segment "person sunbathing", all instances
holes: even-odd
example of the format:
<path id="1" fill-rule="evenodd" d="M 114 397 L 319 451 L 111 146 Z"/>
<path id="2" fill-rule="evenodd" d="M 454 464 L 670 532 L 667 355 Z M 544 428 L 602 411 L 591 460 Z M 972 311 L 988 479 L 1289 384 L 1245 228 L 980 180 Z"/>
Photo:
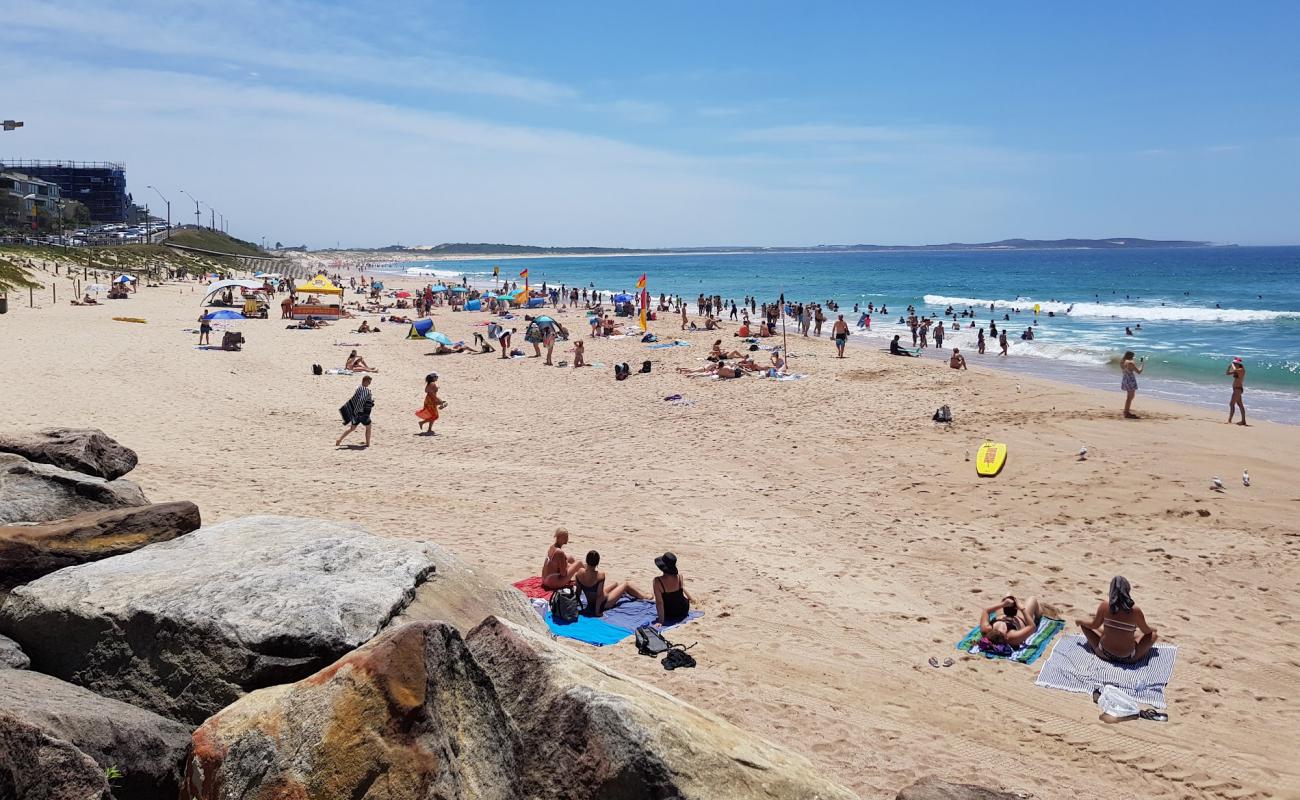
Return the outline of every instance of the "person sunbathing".
<path id="1" fill-rule="evenodd" d="M 1037 598 L 1030 598 L 1022 603 L 1013 595 L 1006 595 L 995 605 L 981 611 L 979 622 L 981 635 L 994 645 L 1007 645 L 1013 648 L 1019 647 L 1033 635 L 1036 630 L 1042 614 L 1041 606 Z"/>
<path id="2" fill-rule="evenodd" d="M 378 370 L 370 367 L 363 358 L 359 356 L 357 350 L 352 350 L 349 355 L 345 363 L 345 369 L 354 372 L 368 372 L 377 373 Z"/>
<path id="3" fill-rule="evenodd" d="M 1141 609 L 1137 608 L 1131 597 L 1131 587 L 1128 580 L 1122 576 L 1114 576 L 1110 582 L 1107 600 L 1101 601 L 1092 620 L 1081 618 L 1076 621 L 1094 654 L 1104 660 L 1116 663 L 1129 664 L 1139 662 L 1147 656 L 1157 640 L 1157 631 L 1149 626 Z"/>
<path id="4" fill-rule="evenodd" d="M 466 352 L 467 348 L 463 342 L 458 342 L 450 347 L 439 342 L 433 354 L 436 355 L 442 355 Z"/>
<path id="5" fill-rule="evenodd" d="M 654 597 L 656 605 L 657 619 L 656 624 L 661 625 L 670 624 L 684 620 L 689 614 L 693 599 L 685 588 L 684 579 L 679 573 L 676 556 L 670 552 L 665 552 L 662 556 L 655 558 L 654 563 L 662 574 L 653 580 Z"/>
<path id="6" fill-rule="evenodd" d="M 562 549 L 569 542 L 569 532 L 564 528 L 557 528 L 554 535 L 554 542 L 549 548 L 541 571 L 542 587 L 548 590 L 555 590 L 568 586 L 572 581 L 573 577 L 582 565 Z"/>
<path id="7" fill-rule="evenodd" d="M 721 347 L 722 339 L 717 339 L 713 344 L 710 356 L 715 359 L 734 358 L 739 358 L 743 355 L 738 351 L 734 351 L 724 352 Z"/>
<path id="8" fill-rule="evenodd" d="M 751 356 L 746 355 L 738 362 L 736 366 L 743 371 L 752 373 L 765 371 L 767 368 L 755 362 Z"/>
<path id="9" fill-rule="evenodd" d="M 605 573 L 597 570 L 600 560 L 600 554 L 593 550 L 586 553 L 585 564 L 580 565 L 573 577 L 583 601 L 582 615 L 590 617 L 599 617 L 605 610 L 613 607 L 624 595 L 641 600 L 648 599 L 644 594 L 627 582 L 609 582 Z"/>
<path id="10" fill-rule="evenodd" d="M 92 298 L 90 294 L 86 293 L 81 304 L 86 305 L 98 305 L 98 301 L 96 299 Z"/>

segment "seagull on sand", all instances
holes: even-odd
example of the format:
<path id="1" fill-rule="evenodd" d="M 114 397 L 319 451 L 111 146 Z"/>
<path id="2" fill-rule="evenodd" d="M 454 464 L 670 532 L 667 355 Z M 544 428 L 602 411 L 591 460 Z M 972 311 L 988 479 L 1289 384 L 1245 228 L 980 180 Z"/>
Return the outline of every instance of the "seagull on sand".
<path id="1" fill-rule="evenodd" d="M 1086 446 L 1082 446 L 1078 454 L 1078 461 L 1085 461 L 1087 457 L 1088 450 Z"/>
<path id="2" fill-rule="evenodd" d="M 1244 467 L 1242 477 L 1243 486 L 1248 487 L 1250 486 L 1250 477 L 1248 471 Z"/>
<path id="3" fill-rule="evenodd" d="M 1224 492 L 1225 490 L 1224 484 L 1219 476 L 1214 476 L 1212 480 L 1211 490 L 1218 492 Z"/>

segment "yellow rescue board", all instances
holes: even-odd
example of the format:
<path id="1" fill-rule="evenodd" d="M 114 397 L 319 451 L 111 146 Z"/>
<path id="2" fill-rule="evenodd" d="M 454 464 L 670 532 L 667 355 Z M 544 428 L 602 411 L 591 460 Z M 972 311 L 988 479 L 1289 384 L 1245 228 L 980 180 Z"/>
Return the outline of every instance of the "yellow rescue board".
<path id="1" fill-rule="evenodd" d="M 1004 466 L 1007 456 L 1007 444 L 985 441 L 978 450 L 976 462 L 977 473 L 981 476 L 990 477 L 998 475 Z"/>

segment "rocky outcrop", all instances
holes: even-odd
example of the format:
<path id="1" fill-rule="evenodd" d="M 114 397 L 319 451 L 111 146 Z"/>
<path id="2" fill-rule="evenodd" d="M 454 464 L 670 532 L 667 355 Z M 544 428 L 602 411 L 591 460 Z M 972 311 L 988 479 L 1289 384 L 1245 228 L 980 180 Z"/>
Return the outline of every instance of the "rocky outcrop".
<path id="1" fill-rule="evenodd" d="M 0 669 L 27 669 L 30 665 L 30 661 L 17 643 L 6 637 L 0 635 Z"/>
<path id="2" fill-rule="evenodd" d="M 57 427 L 44 429 L 36 433 L 18 434 L 0 434 L 0 453 L 14 453 L 33 462 L 52 465 L 65 469 L 110 480 L 118 478 L 132 471 L 138 463 L 136 452 L 118 443 L 101 430 Z"/>
<path id="3" fill-rule="evenodd" d="M 541 635 L 491 617 L 464 637 L 450 624 L 419 622 L 392 629 L 324 670 L 292 686 L 271 687 L 248 695 L 204 723 L 195 733 L 182 800 L 363 797 L 369 800 L 405 800 L 409 798 L 532 800 L 637 800 L 726 798 L 734 800 L 849 800 L 856 796 L 822 777 L 807 760 L 782 750 L 638 681 L 619 675 Z"/>
<path id="4" fill-rule="evenodd" d="M 512 727 L 497 702 L 492 683 L 470 656 L 458 631 L 446 623 L 412 623 L 384 634 L 324 670 L 296 684 L 263 689 L 248 695 L 208 720 L 195 732 L 181 800 L 300 798 L 365 798 L 369 800 L 457 799 L 520 800 L 514 756 L 520 748 Z"/>
<path id="5" fill-rule="evenodd" d="M 0 586 L 29 581 L 61 568 L 131 552 L 149 544 L 170 540 L 199 528 L 201 523 L 199 509 L 192 502 L 183 501 L 85 513 L 65 519 L 46 523 L 0 525 L 0 577 Z"/>
<path id="6" fill-rule="evenodd" d="M 357 526 L 303 518 L 249 517 L 214 525 L 122 556 L 60 570 L 15 589 L 0 610 L 0 633 L 20 642 L 36 669 L 175 719 L 197 724 L 251 690 L 304 678 L 369 640 L 402 610 L 435 567 L 433 557 L 425 544 L 377 537 Z"/>
<path id="7" fill-rule="evenodd" d="M 124 479 L 108 480 L 63 469 L 52 465 L 35 463 L 15 454 L 0 453 L 0 524 L 16 522 L 44 522 L 73 516 L 85 512 L 146 505 L 148 501 L 138 486 Z"/>
<path id="8" fill-rule="evenodd" d="M 0 711 L 0 798 L 28 800 L 112 800 L 105 772 L 95 761 L 67 741 L 49 735 L 38 727 Z"/>
<path id="9" fill-rule="evenodd" d="M 997 791 L 973 785 L 952 783 L 933 777 L 926 777 L 901 790 L 896 796 L 896 800 L 1023 800 L 1026 795 Z"/>
<path id="10" fill-rule="evenodd" d="M 806 800 L 843 800 L 856 795 L 830 781 L 803 757 L 787 752 L 648 685 L 618 673 L 551 640 L 492 617 L 468 633 L 466 641 L 476 661 L 491 678 L 502 703 L 527 745 L 519 757 L 521 770 L 528 779 L 529 798 L 574 798 L 726 798 L 736 800 L 786 798 Z"/>
<path id="11" fill-rule="evenodd" d="M 390 624 L 389 628 L 415 621 L 442 621 L 450 623 L 464 633 L 489 616 L 495 616 L 549 636 L 549 631 L 541 617 L 533 608 L 522 592 L 489 572 L 468 566 L 449 551 L 435 544 L 429 544 L 437 570 L 418 588 L 412 601 Z"/>
<path id="12" fill-rule="evenodd" d="M 27 742 L 8 754 L 0 745 L 0 773 L 22 771 L 21 758 L 34 747 L 49 747 L 52 741 L 64 742 L 91 759 L 101 780 L 110 766 L 122 774 L 111 782 L 116 800 L 174 800 L 178 794 L 181 774 L 190 743 L 191 728 L 129 705 L 105 698 L 82 688 L 36 672 L 11 670 L 0 676 L 0 742 Z M 79 781 L 84 773 L 84 762 L 69 755 L 59 746 L 60 758 L 75 768 L 70 771 Z M 76 795 L 54 794 L 50 797 L 71 797 Z M 19 791 L 17 797 L 33 796 Z M 34 738 L 31 729 L 40 734 Z"/>

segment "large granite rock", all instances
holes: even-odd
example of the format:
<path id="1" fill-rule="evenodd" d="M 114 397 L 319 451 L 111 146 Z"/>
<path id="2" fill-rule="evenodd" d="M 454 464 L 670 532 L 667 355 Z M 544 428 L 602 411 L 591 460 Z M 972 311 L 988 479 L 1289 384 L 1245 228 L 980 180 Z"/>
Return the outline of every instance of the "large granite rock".
<path id="1" fill-rule="evenodd" d="M 528 797 L 552 800 L 572 798 L 646 800 L 657 798 L 752 800 L 784 798 L 804 800 L 846 800 L 857 796 L 828 779 L 805 758 L 784 750 L 642 682 L 620 674 L 552 640 L 491 617 L 467 634 L 467 643 L 478 664 L 490 676 L 501 702 L 527 744 L 518 759 L 527 781 Z"/>
<path id="2" fill-rule="evenodd" d="M 36 433 L 12 434 L 0 434 L 0 452 L 21 455 L 29 461 L 46 464 L 110 480 L 118 478 L 133 470 L 138 462 L 137 453 L 123 446 L 100 430 L 56 427 L 42 430 Z"/>
<path id="3" fill-rule="evenodd" d="M 195 732 L 181 800 L 300 798 L 363 798 L 367 800 L 520 800 L 514 756 L 519 748 L 512 726 L 497 702 L 492 683 L 469 655 L 460 634 L 447 623 L 413 623 L 388 632 L 320 672 L 296 684 L 267 688 L 251 693 L 209 719 Z"/>
<path id="4" fill-rule="evenodd" d="M 926 777 L 901 790 L 896 796 L 896 800 L 1023 800 L 1027 795 L 993 790 L 973 785 L 952 783 L 933 777 Z"/>
<path id="5" fill-rule="evenodd" d="M 389 623 L 390 628 L 416 621 L 442 621 L 450 623 L 464 633 L 489 616 L 496 616 L 549 636 L 549 629 L 521 591 L 489 572 L 467 565 L 446 549 L 435 544 L 429 544 L 437 569 L 417 590 L 411 603 Z"/>
<path id="6" fill-rule="evenodd" d="M 110 510 L 86 512 L 66 519 L 43 523 L 25 523 L 0 526 L 0 587 L 17 585 L 64 567 L 98 560 L 130 552 L 152 543 L 170 540 L 200 528 L 201 521 L 198 507 L 191 502 L 181 501 Z"/>
<path id="7" fill-rule="evenodd" d="M 85 689 L 36 672 L 11 670 L 0 674 L 0 740 L 33 741 L 28 729 L 35 728 L 45 739 L 65 742 L 92 760 L 102 780 L 107 769 L 114 766 L 122 775 L 111 782 L 116 800 L 173 800 L 178 796 L 181 775 L 190 744 L 191 728 L 141 709 L 97 695 Z M 0 772 L 21 770 L 24 766 L 15 759 L 16 753 L 0 750 Z M 72 771 L 78 776 L 84 771 L 79 768 Z M 70 765 L 80 760 L 68 758 Z M 17 797 L 31 796 L 18 792 Z"/>
<path id="8" fill-rule="evenodd" d="M 198 723 L 251 690 L 304 678 L 370 639 L 401 611 L 435 567 L 428 545 L 378 537 L 357 526 L 303 518 L 249 517 L 214 525 L 122 556 L 64 569 L 16 588 L 0 609 L 0 633 L 20 642 L 36 669 L 175 719 Z"/>
<path id="9" fill-rule="evenodd" d="M 94 760 L 67 741 L 48 735 L 40 727 L 0 711 L 0 798 L 7 800 L 112 800 L 105 772 Z"/>
<path id="10" fill-rule="evenodd" d="M 365 798 L 369 800 L 648 800 L 723 798 L 730 800 L 851 800 L 855 795 L 823 778 L 805 759 L 779 749 L 648 686 L 605 669 L 593 661 L 520 626 L 490 618 L 465 638 L 449 624 L 421 622 L 390 630 L 328 668 L 296 684 L 255 691 L 211 718 L 195 732 L 182 800 L 302 798 Z"/>
<path id="11" fill-rule="evenodd" d="M 11 639 L 0 635 L 0 669 L 27 669 L 30 665 L 30 661 L 19 645 Z"/>
<path id="12" fill-rule="evenodd" d="M 146 505 L 148 501 L 138 486 L 131 482 L 121 479 L 111 481 L 63 469 L 52 465 L 35 463 L 15 454 L 0 453 L 0 524 L 16 522 L 44 522 L 73 516 L 84 512 Z"/>

